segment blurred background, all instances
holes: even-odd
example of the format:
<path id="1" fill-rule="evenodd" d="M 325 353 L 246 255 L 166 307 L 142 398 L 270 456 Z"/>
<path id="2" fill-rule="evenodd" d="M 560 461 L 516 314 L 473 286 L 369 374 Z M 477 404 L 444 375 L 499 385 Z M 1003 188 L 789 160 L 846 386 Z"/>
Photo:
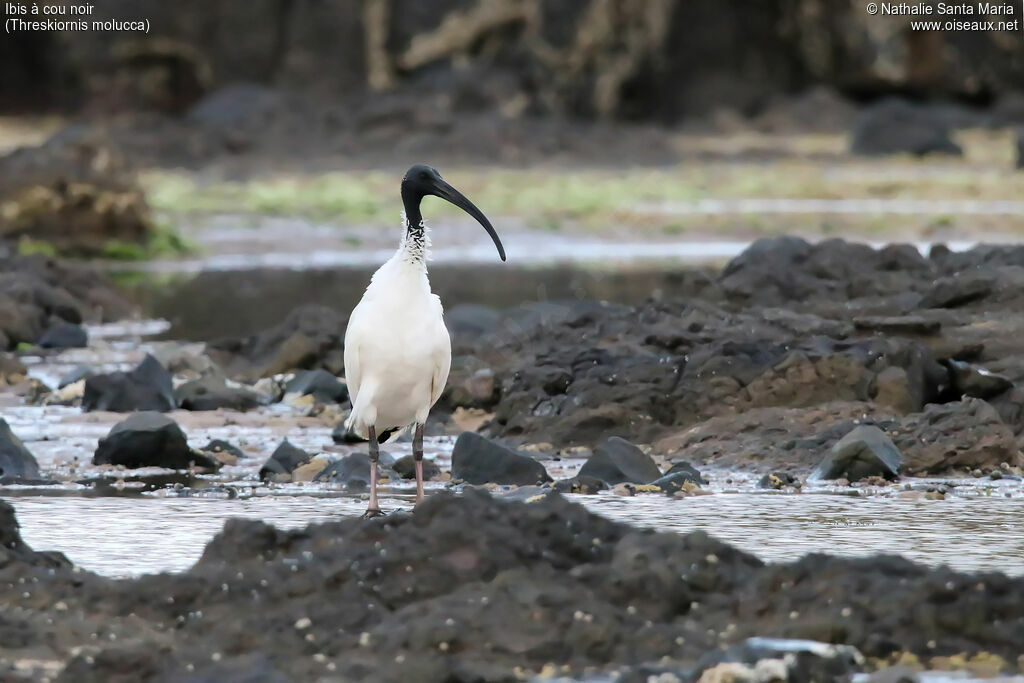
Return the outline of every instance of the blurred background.
<path id="1" fill-rule="evenodd" d="M 413 162 L 429 162 L 492 217 L 509 251 L 509 264 L 498 265 L 487 236 L 470 219 L 439 201 L 428 200 L 424 211 L 435 231 L 433 283 L 447 304 L 506 305 L 571 297 L 635 301 L 685 291 L 683 266 L 722 263 L 760 236 L 775 234 L 917 244 L 1019 241 L 1024 227 L 1024 111 L 1024 34 L 1020 3 L 988 3 L 1008 13 L 956 18 L 1011 22 L 996 30 L 916 31 L 910 16 L 870 15 L 859 0 L 289 0 L 215 1 L 101 0 L 87 20 L 149 20 L 150 33 L 82 31 L 12 33 L 0 40 L 0 232 L 5 251 L 88 259 L 109 270 L 134 291 L 146 314 L 169 319 L 176 338 L 208 339 L 264 329 L 300 303 L 317 301 L 346 312 L 357 301 L 370 273 L 398 244 L 401 173 Z"/>

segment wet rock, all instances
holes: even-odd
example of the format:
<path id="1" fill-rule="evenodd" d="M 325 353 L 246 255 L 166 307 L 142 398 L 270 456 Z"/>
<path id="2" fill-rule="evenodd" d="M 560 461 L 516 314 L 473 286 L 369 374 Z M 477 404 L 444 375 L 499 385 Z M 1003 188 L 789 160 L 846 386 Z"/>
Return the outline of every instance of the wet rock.
<path id="1" fill-rule="evenodd" d="M 177 404 L 174 394 L 172 377 L 153 356 L 147 354 L 144 360 L 135 368 L 127 373 L 119 371 L 87 378 L 82 406 L 87 411 L 100 410 L 118 412 L 145 411 L 156 411 L 163 412 L 173 410 Z"/>
<path id="2" fill-rule="evenodd" d="M 178 406 L 188 411 L 208 411 L 222 409 L 241 411 L 251 410 L 265 404 L 264 396 L 246 388 L 229 386 L 223 376 L 209 375 L 209 376 L 188 382 L 178 387 L 174 393 Z"/>
<path id="3" fill-rule="evenodd" d="M 59 322 L 47 329 L 37 344 L 43 348 L 59 349 L 74 348 L 83 348 L 87 346 L 88 338 L 86 331 L 81 325 L 65 322 Z"/>
<path id="4" fill-rule="evenodd" d="M 865 683 L 920 683 L 921 679 L 916 671 L 907 667 L 897 666 L 882 669 L 873 673 L 866 679 Z"/>
<path id="5" fill-rule="evenodd" d="M 780 490 L 786 487 L 799 485 L 799 479 L 788 473 L 784 472 L 773 472 L 763 476 L 758 482 L 758 487 L 764 489 Z"/>
<path id="6" fill-rule="evenodd" d="M 472 432 L 464 432 L 458 437 L 452 452 L 452 477 L 473 484 L 495 483 L 500 484 L 527 485 L 553 481 L 541 463 Z"/>
<path id="7" fill-rule="evenodd" d="M 604 490 L 608 490 L 609 486 L 605 482 L 598 478 L 584 475 L 578 475 L 570 479 L 561 480 L 554 483 L 554 489 L 561 493 L 572 493 L 586 495 L 593 495 Z"/>
<path id="8" fill-rule="evenodd" d="M 106 436 L 100 439 L 92 461 L 96 465 L 113 465 L 127 468 L 158 467 L 170 469 L 186 469 L 193 465 L 214 470 L 221 465 L 218 461 L 201 453 L 193 452 L 188 446 L 185 435 L 175 421 L 159 412 L 146 411 L 135 413 L 115 425 Z"/>
<path id="9" fill-rule="evenodd" d="M 51 551 L 38 552 L 29 547 L 20 536 L 19 528 L 14 509 L 7 501 L 0 500 L 0 570 L 6 569 L 19 565 L 54 569 L 71 567 L 71 563 L 63 553 Z M 5 638 L 7 647 L 16 646 L 8 640 L 13 636 L 7 632 L 8 628 L 5 623 Z"/>
<path id="10" fill-rule="evenodd" d="M 58 385 L 58 390 L 68 386 L 79 382 L 83 382 L 89 378 L 94 376 L 98 373 L 95 368 L 87 364 L 80 364 L 60 378 Z"/>
<path id="11" fill-rule="evenodd" d="M 891 480 L 898 478 L 903 456 L 887 434 L 874 425 L 863 425 L 853 429 L 836 444 L 810 477 L 817 479 L 830 480 L 844 478 L 852 482 L 869 477 L 878 476 Z"/>
<path id="12" fill-rule="evenodd" d="M 342 403 L 348 399 L 348 393 L 347 386 L 332 374 L 322 369 L 297 372 L 293 378 L 284 385 L 286 393 L 302 396 L 311 395 L 317 403 Z"/>
<path id="13" fill-rule="evenodd" d="M 238 459 L 244 459 L 248 457 L 243 450 L 227 441 L 219 439 L 213 439 L 200 449 L 204 452 L 215 454 L 226 453 Z"/>
<path id="14" fill-rule="evenodd" d="M 415 459 L 411 454 L 402 457 L 396 460 L 392 468 L 402 479 L 415 479 Z M 440 476 L 442 472 L 440 467 L 431 459 L 424 458 L 422 462 L 423 476 L 425 480 L 431 480 Z"/>
<path id="15" fill-rule="evenodd" d="M 371 463 L 368 453 L 356 453 L 345 456 L 331 463 L 314 477 L 314 481 L 331 483 L 344 485 L 349 488 L 361 490 L 365 489 L 369 486 L 371 469 Z"/>
<path id="16" fill-rule="evenodd" d="M 695 673 L 704 673 L 700 680 L 704 681 L 710 672 L 722 664 L 740 664 L 750 667 L 750 673 L 768 674 L 738 680 L 781 680 L 804 683 L 829 680 L 846 680 L 863 670 L 865 658 L 855 647 L 805 640 L 755 637 L 750 638 L 723 651 L 712 651 L 698 662 Z M 737 680 L 734 678 L 707 678 L 707 680 Z M 725 667 L 726 671 L 734 672 L 738 670 Z"/>
<path id="17" fill-rule="evenodd" d="M 551 497 L 556 497 L 560 495 L 559 491 L 553 487 L 547 486 L 533 486 L 521 486 L 509 491 L 502 492 L 499 497 L 505 501 L 514 501 L 527 504 L 533 504 L 540 503 Z"/>
<path id="18" fill-rule="evenodd" d="M 871 156 L 906 153 L 919 156 L 933 153 L 962 156 L 962 149 L 952 140 L 949 125 L 933 107 L 911 103 L 905 100 L 890 98 L 866 108 L 852 131 L 850 150 L 855 154 Z"/>
<path id="19" fill-rule="evenodd" d="M 346 444 L 365 443 L 367 439 L 356 434 L 353 430 L 349 429 L 345 421 L 342 421 L 332 430 L 331 435 L 332 441 L 337 444 Z"/>
<path id="20" fill-rule="evenodd" d="M 213 361 L 207 356 L 201 352 L 196 344 L 170 344 L 157 349 L 154 355 L 163 367 L 174 376 L 181 377 L 191 380 L 199 379 L 210 375 L 223 374 Z"/>
<path id="21" fill-rule="evenodd" d="M 875 316 L 854 318 L 853 322 L 856 329 L 892 334 L 933 335 L 938 333 L 941 328 L 941 322 L 916 315 L 906 316 Z"/>
<path id="22" fill-rule="evenodd" d="M 965 362 L 950 359 L 944 362 L 949 371 L 952 388 L 957 395 L 985 399 L 993 398 L 1013 387 L 1013 382 L 1005 376 L 989 372 L 984 368 L 972 365 Z"/>
<path id="23" fill-rule="evenodd" d="M 896 427 L 892 438 L 895 444 L 904 454 L 906 472 L 912 474 L 927 474 L 978 469 L 989 471 L 996 469 L 1004 462 L 1016 467 L 1024 464 L 1012 430 L 1003 421 L 994 407 L 983 400 L 975 398 L 966 398 L 957 402 L 930 405 L 921 413 L 909 416 Z"/>
<path id="24" fill-rule="evenodd" d="M 962 272 L 935 280 L 930 289 L 924 295 L 920 303 L 922 308 L 953 308 L 965 305 L 985 298 L 993 292 L 995 279 L 991 274 L 967 271 Z"/>
<path id="25" fill-rule="evenodd" d="M 28 450 L 23 443 L 11 430 L 6 420 L 0 418 L 0 476 L 7 477 L 13 477 L 21 479 L 38 479 L 40 475 L 39 466 L 34 456 Z"/>
<path id="26" fill-rule="evenodd" d="M 660 470 L 651 457 L 629 442 L 619 437 L 611 437 L 595 448 L 593 453 L 580 470 L 579 475 L 598 478 L 610 485 L 627 482 L 637 484 L 648 484 L 662 476 Z"/>
<path id="27" fill-rule="evenodd" d="M 259 478 L 264 481 L 289 481 L 291 473 L 299 467 L 309 462 L 313 458 L 311 454 L 295 446 L 285 439 L 275 450 L 259 471 Z"/>
<path id="28" fill-rule="evenodd" d="M 260 378 L 294 370 L 323 368 L 333 375 L 344 374 L 344 336 L 347 318 L 330 308 L 311 304 L 296 309 L 281 324 L 250 337 L 218 340 L 207 344 L 208 355 L 232 377 L 245 381 L 254 381 Z"/>

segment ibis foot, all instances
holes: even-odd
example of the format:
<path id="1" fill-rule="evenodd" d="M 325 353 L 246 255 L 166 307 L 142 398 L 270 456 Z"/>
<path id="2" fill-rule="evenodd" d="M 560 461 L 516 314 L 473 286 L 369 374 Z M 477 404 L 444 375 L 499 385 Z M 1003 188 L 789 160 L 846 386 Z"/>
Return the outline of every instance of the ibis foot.
<path id="1" fill-rule="evenodd" d="M 364 519 L 369 519 L 386 516 L 384 512 L 378 508 L 372 509 L 367 509 L 360 518 Z"/>

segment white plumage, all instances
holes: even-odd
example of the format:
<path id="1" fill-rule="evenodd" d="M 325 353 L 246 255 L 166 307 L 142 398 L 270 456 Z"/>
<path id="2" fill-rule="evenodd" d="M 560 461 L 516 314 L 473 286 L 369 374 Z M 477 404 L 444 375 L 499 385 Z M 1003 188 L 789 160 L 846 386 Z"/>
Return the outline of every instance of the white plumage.
<path id="1" fill-rule="evenodd" d="M 377 467 L 380 443 L 411 426 L 415 427 L 413 442 L 418 502 L 423 496 L 423 428 L 430 410 L 442 393 L 450 370 L 451 346 L 440 299 L 431 292 L 426 266 L 430 242 L 420 209 L 421 199 L 427 195 L 438 196 L 458 206 L 477 219 L 493 239 L 502 260 L 506 258 L 500 240 L 490 223 L 478 208 L 441 178 L 436 170 L 426 165 L 414 165 L 407 172 L 401 184 L 401 193 L 405 210 L 401 243 L 395 254 L 375 272 L 362 298 L 350 315 L 345 337 L 345 368 L 352 409 L 346 427 L 368 439 L 371 463 L 370 499 L 366 516 L 382 515 L 377 500 Z"/>
<path id="2" fill-rule="evenodd" d="M 390 438 L 414 424 L 424 424 L 430 409 L 438 400 L 446 384 L 451 362 L 451 345 L 439 297 L 431 292 L 425 261 L 428 255 L 429 240 L 424 226 L 422 258 L 417 258 L 418 247 L 410 254 L 409 240 L 404 239 L 398 251 L 375 272 L 362 298 L 350 316 L 345 338 L 345 357 L 346 379 L 353 408 L 347 426 L 357 434 L 365 438 L 371 425 L 379 436 L 386 431 L 398 429 Z"/>

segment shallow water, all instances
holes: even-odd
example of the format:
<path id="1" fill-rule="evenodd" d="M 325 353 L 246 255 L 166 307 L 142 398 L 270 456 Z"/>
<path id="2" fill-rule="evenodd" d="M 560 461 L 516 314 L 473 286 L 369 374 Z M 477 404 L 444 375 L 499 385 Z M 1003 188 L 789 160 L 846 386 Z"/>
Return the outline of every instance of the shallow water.
<path id="1" fill-rule="evenodd" d="M 995 570 L 1024 575 L 1024 537 L 1014 531 L 1024 512 L 1024 499 L 948 497 L 941 501 L 814 494 L 721 493 L 682 499 L 668 499 L 659 495 L 620 497 L 609 494 L 594 496 L 569 496 L 595 512 L 619 521 L 680 533 L 702 530 L 769 561 L 790 561 L 812 552 L 857 556 L 892 552 L 929 565 L 946 564 L 964 571 Z M 283 528 L 297 528 L 309 523 L 360 515 L 366 502 L 356 496 L 272 495 L 268 492 L 245 499 L 25 497 L 13 498 L 25 540 L 36 549 L 61 550 L 80 567 L 113 577 L 186 569 L 199 557 L 205 545 L 230 517 L 258 518 Z M 388 495 L 381 501 L 384 509 L 410 508 L 410 498 Z"/>

